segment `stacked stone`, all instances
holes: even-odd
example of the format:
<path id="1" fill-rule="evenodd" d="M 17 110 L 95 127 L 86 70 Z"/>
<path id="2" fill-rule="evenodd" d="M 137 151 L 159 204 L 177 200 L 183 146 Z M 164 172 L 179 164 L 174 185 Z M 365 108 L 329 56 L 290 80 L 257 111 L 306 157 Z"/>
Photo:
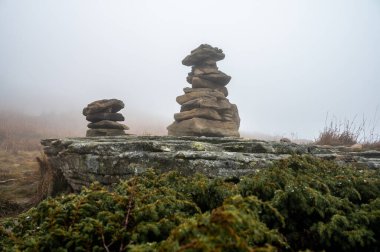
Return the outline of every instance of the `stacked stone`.
<path id="1" fill-rule="evenodd" d="M 239 137 L 239 132 L 240 120 L 236 104 L 231 104 L 227 98 L 228 94 L 228 90 L 225 86 L 230 82 L 231 77 L 220 71 L 217 66 L 216 62 L 225 58 L 225 55 L 222 50 L 206 44 L 202 44 L 191 52 L 182 62 L 183 65 L 192 66 L 192 70 L 187 77 L 187 82 L 191 84 L 193 88 L 184 88 L 184 95 L 178 96 L 176 100 L 181 106 L 181 112 L 174 115 L 175 122 L 167 127 L 169 135 L 182 136 L 218 136 L 223 137 L 228 136 Z"/>
<path id="2" fill-rule="evenodd" d="M 92 122 L 87 125 L 89 129 L 87 130 L 86 135 L 87 137 L 102 136 L 112 136 L 125 135 L 124 129 L 128 131 L 129 127 L 125 125 L 117 122 L 120 121 L 124 121 L 124 118 L 122 114 L 117 112 L 124 108 L 124 104 L 121 100 L 113 99 L 105 99 L 101 100 L 95 101 L 87 105 L 83 110 L 83 115 L 86 116 L 86 120 Z"/>

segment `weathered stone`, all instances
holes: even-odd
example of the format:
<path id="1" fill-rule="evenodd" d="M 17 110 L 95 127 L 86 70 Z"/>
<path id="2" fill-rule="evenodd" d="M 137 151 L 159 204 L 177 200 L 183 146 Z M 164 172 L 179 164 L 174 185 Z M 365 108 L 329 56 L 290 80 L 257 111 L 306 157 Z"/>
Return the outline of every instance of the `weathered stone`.
<path id="1" fill-rule="evenodd" d="M 122 124 L 112 121 L 107 120 L 103 120 L 98 122 L 93 123 L 89 123 L 87 126 L 92 129 L 114 129 L 129 130 L 129 127 L 126 125 Z"/>
<path id="2" fill-rule="evenodd" d="M 192 84 L 192 87 L 195 88 L 207 88 L 216 89 L 222 87 L 224 87 L 223 86 L 208 80 L 197 77 L 189 77 L 190 80 L 190 84 Z"/>
<path id="3" fill-rule="evenodd" d="M 231 104 L 230 112 L 231 110 L 232 112 L 232 118 L 233 120 L 236 124 L 239 129 L 240 125 L 241 119 L 240 119 L 237 107 L 235 104 Z"/>
<path id="4" fill-rule="evenodd" d="M 218 110 L 230 109 L 231 105 L 228 101 L 228 99 L 218 99 L 215 97 L 202 97 L 200 98 L 194 99 L 182 104 L 181 108 L 181 112 L 191 110 L 197 108 L 212 108 Z"/>
<path id="5" fill-rule="evenodd" d="M 192 69 L 192 73 L 195 75 L 201 75 L 215 73 L 219 73 L 218 68 L 218 67 L 214 66 L 216 67 L 204 66 L 193 66 Z"/>
<path id="6" fill-rule="evenodd" d="M 97 113 L 93 114 L 90 114 L 86 116 L 86 120 L 93 122 L 98 122 L 103 120 L 116 121 L 124 121 L 124 117 L 123 116 L 121 113 Z"/>
<path id="7" fill-rule="evenodd" d="M 207 44 L 202 44 L 197 48 L 191 51 L 191 54 L 185 57 L 182 62 L 183 65 L 190 66 L 200 64 L 205 61 L 207 60 L 218 61 L 224 59 L 225 56 L 222 50 L 215 47 L 213 47 Z"/>
<path id="8" fill-rule="evenodd" d="M 186 93 L 185 94 L 193 92 L 204 91 L 211 91 L 215 90 L 220 92 L 224 94 L 225 98 L 226 97 L 228 96 L 228 92 L 227 88 L 223 86 L 224 87 L 212 88 L 191 88 L 187 87 L 182 90 Z"/>
<path id="9" fill-rule="evenodd" d="M 204 80 L 207 80 L 217 85 L 221 86 L 225 86 L 230 82 L 231 78 L 231 77 L 220 71 L 216 72 L 218 73 L 202 74 L 194 74 L 192 80 L 192 84 L 194 78 L 197 77 Z"/>
<path id="10" fill-rule="evenodd" d="M 291 143 L 291 140 L 287 138 L 284 137 L 280 139 L 280 142 L 287 143 Z"/>
<path id="11" fill-rule="evenodd" d="M 194 109 L 178 113 L 174 114 L 174 118 L 177 122 L 193 118 L 202 118 L 216 120 L 222 120 L 222 118 L 216 110 L 207 108 L 197 108 L 195 109 Z"/>
<path id="12" fill-rule="evenodd" d="M 225 97 L 228 97 L 228 92 L 227 88 L 223 86 L 224 87 L 219 87 L 214 90 L 216 90 L 223 93 Z"/>
<path id="13" fill-rule="evenodd" d="M 210 89 L 202 89 L 198 91 L 195 88 L 195 91 L 187 93 L 184 94 L 186 95 L 178 96 L 176 99 L 176 100 L 180 105 L 194 99 L 205 97 L 211 98 L 212 97 L 221 98 L 225 98 L 224 94 L 219 91 Z"/>
<path id="14" fill-rule="evenodd" d="M 88 137 L 105 136 L 115 136 L 126 135 L 126 133 L 121 129 L 88 129 L 86 133 L 87 138 Z"/>
<path id="15" fill-rule="evenodd" d="M 239 137 L 238 129 L 237 125 L 233 122 L 228 122 L 218 121 L 200 118 L 192 118 L 192 119 L 176 122 L 167 127 L 169 135 L 178 136 L 205 136 L 224 137 L 228 136 L 233 137 Z"/>
<path id="16" fill-rule="evenodd" d="M 104 99 L 102 100 L 98 100 L 91 103 L 87 105 L 87 107 L 83 109 L 83 115 L 88 116 L 86 115 L 97 113 L 105 112 L 109 113 L 113 113 L 117 112 L 123 108 L 124 108 L 124 104 L 121 100 L 113 99 Z"/>
<path id="17" fill-rule="evenodd" d="M 158 172 L 176 171 L 183 175 L 192 175 L 198 172 L 210 177 L 236 178 L 249 174 L 253 174 L 272 165 L 274 161 L 289 157 L 294 154 L 314 156 L 333 160 L 339 163 L 348 163 L 361 166 L 360 168 L 380 169 L 380 151 L 352 151 L 348 149 L 342 150 L 332 147 L 327 148 L 313 145 L 300 145 L 293 143 L 269 142 L 253 139 L 208 137 L 174 136 L 117 136 L 113 137 L 79 138 L 53 139 L 41 140 L 50 167 L 55 171 L 60 171 L 71 186 L 75 191 L 80 191 L 83 185 L 88 185 L 95 180 L 103 184 L 109 185 L 123 179 L 127 179 L 139 174 L 151 168 Z"/>
<path id="18" fill-rule="evenodd" d="M 238 113 L 237 106 L 234 104 L 230 104 L 230 108 L 229 109 L 220 111 L 221 116 L 223 121 L 231 121 L 235 122 L 238 127 L 240 126 L 240 118 Z"/>
<path id="19" fill-rule="evenodd" d="M 224 55 L 222 51 L 207 45 L 202 45 L 191 52 L 191 55 L 187 56 L 183 61 L 184 65 L 192 66 L 192 70 L 188 75 L 186 79 L 193 87 L 184 89 L 185 95 L 179 96 L 175 99 L 181 106 L 180 112 L 174 115 L 175 121 L 172 125 L 168 126 L 168 134 L 178 136 L 182 135 L 227 136 L 239 136 L 238 129 L 240 124 L 240 120 L 236 105 L 231 104 L 227 98 L 228 92 L 226 86 L 232 78 L 217 69 L 216 61 L 223 59 Z"/>

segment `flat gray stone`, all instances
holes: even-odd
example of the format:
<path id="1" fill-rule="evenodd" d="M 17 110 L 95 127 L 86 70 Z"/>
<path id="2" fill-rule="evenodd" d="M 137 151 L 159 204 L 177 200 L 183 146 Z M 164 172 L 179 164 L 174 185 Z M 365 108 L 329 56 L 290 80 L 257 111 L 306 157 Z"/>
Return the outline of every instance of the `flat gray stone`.
<path id="1" fill-rule="evenodd" d="M 103 120 L 98 122 L 93 123 L 89 123 L 87 126 L 88 128 L 95 129 L 114 129 L 129 130 L 129 127 L 126 125 L 112 121 L 107 120 Z"/>
<path id="2" fill-rule="evenodd" d="M 96 113 L 94 114 L 90 114 L 86 116 L 86 120 L 90 121 L 91 122 L 97 122 L 105 120 L 112 121 L 124 121 L 124 118 L 122 114 L 120 113 Z"/>

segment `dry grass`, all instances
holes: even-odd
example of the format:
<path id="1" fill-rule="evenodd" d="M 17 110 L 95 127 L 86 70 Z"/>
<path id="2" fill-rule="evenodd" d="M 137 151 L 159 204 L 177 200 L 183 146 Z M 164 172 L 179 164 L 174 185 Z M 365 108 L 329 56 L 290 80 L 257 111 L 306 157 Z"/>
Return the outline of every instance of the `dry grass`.
<path id="1" fill-rule="evenodd" d="M 0 151 L 0 217 L 15 215 L 37 204 L 48 196 L 54 196 L 62 192 L 71 192 L 70 188 L 59 171 L 54 171 L 47 161 L 46 156 L 36 151 L 29 152 L 21 151 L 14 153 L 4 151 Z"/>
<path id="2" fill-rule="evenodd" d="M 25 152 L 21 151 L 16 154 L 4 151 L 0 151 L 0 192 L 1 190 L 0 199 L 0 216 L 16 214 L 26 208 L 31 204 L 31 199 L 36 195 L 39 179 L 39 167 L 34 158 L 39 155 L 39 152 Z"/>
<path id="3" fill-rule="evenodd" d="M 365 149 L 372 150 L 379 150 L 380 152 L 380 140 L 377 140 L 373 142 L 368 142 L 363 144 L 363 148 Z"/>
<path id="4" fill-rule="evenodd" d="M 0 150 L 4 150 L 9 152 L 26 151 L 33 151 L 40 150 L 40 140 L 46 138 L 56 138 L 72 136 L 83 136 L 85 133 L 86 124 L 81 115 L 80 114 L 76 115 L 67 114 L 57 115 L 52 114 L 48 115 L 32 116 L 23 114 L 19 112 L 8 112 L 0 111 Z"/>
<path id="5" fill-rule="evenodd" d="M 373 125 L 370 127 L 368 127 L 365 119 L 363 118 L 362 122 L 358 124 L 355 120 L 356 118 L 352 120 L 344 120 L 343 122 L 339 121 L 335 118 L 328 123 L 315 141 L 316 144 L 320 145 L 343 146 L 351 146 L 358 143 L 362 144 L 363 148 L 368 149 L 380 149 L 380 135 L 375 133 L 375 120 L 373 121 Z M 328 115 L 326 118 L 326 123 L 328 120 Z M 367 131 L 370 134 L 366 134 Z"/>
<path id="6" fill-rule="evenodd" d="M 80 136 L 84 134 L 86 125 L 80 114 L 76 115 L 53 115 L 55 114 L 36 116 L 31 116 L 16 112 L 8 112 L 0 111 L 0 213 L 0 217 L 14 215 L 32 206 L 42 200 L 48 195 L 54 195 L 55 191 L 60 190 L 59 186 L 64 185 L 61 174 L 52 171 L 47 164 L 46 159 L 41 152 L 40 140 L 46 138 L 51 138 L 71 136 Z"/>
<path id="7" fill-rule="evenodd" d="M 323 129 L 315 143 L 321 145 L 333 145 L 331 146 L 343 145 L 350 146 L 354 144 L 358 143 L 359 136 L 362 129 L 359 127 L 355 127 L 351 122 L 347 121 L 343 124 L 338 124 L 335 120 L 335 122 L 331 121 L 330 124 Z"/>

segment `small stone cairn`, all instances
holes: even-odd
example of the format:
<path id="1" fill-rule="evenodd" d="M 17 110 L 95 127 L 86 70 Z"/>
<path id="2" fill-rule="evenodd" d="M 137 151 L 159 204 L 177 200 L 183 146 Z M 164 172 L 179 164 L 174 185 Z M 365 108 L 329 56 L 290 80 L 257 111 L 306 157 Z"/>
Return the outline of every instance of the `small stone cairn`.
<path id="1" fill-rule="evenodd" d="M 227 98 L 228 94 L 228 90 L 225 86 L 230 82 L 231 77 L 218 70 L 216 62 L 225 58 L 225 55 L 222 50 L 206 44 L 202 44 L 191 52 L 181 63 L 186 66 L 192 66 L 192 70 L 187 77 L 187 82 L 191 84 L 192 88 L 187 87 L 183 89 L 185 94 L 177 97 L 176 100 L 181 106 L 180 113 L 173 114 L 175 121 L 167 127 L 169 135 L 180 136 L 239 137 L 239 132 L 240 120 L 236 104 L 231 104 Z"/>
<path id="2" fill-rule="evenodd" d="M 86 116 L 86 120 L 92 122 L 87 125 L 89 129 L 87 130 L 86 135 L 87 137 L 102 136 L 110 136 L 127 135 L 124 131 L 129 129 L 129 127 L 125 125 L 117 122 L 119 121 L 123 121 L 125 120 L 122 114 L 117 112 L 124 108 L 124 104 L 121 100 L 113 99 L 104 99 L 95 101 L 87 105 L 83 110 L 83 115 Z"/>

